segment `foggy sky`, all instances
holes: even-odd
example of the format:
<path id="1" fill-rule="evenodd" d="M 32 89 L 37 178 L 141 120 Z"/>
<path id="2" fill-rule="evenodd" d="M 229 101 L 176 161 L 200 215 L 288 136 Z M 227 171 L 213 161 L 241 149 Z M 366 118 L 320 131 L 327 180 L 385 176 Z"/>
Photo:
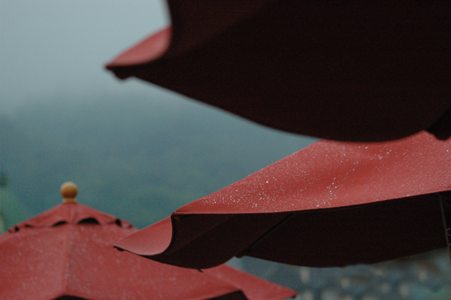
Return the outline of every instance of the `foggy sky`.
<path id="1" fill-rule="evenodd" d="M 104 64 L 121 52 L 159 29 L 170 23 L 164 0 L 134 0 L 130 1 L 116 0 L 0 0 L 0 111 L 10 111 L 25 103 L 57 94 L 71 93 L 82 96 L 91 93 L 126 93 L 132 91 L 136 93 L 154 93 L 157 88 L 137 80 L 119 81 L 103 68 Z"/>

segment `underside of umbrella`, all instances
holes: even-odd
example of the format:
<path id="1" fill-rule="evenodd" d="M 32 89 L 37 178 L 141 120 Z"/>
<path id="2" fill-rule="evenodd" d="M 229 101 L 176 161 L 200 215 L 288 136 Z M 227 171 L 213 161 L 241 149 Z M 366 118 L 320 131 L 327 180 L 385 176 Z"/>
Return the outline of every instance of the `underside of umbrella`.
<path id="1" fill-rule="evenodd" d="M 119 78 L 135 77 L 147 81 L 270 127 L 311 136 L 346 141 L 381 141 L 398 139 L 428 129 L 441 139 L 447 139 L 451 134 L 451 87 L 449 80 L 451 76 L 451 45 L 449 19 L 451 8 L 449 1 L 439 0 L 424 2 L 414 2 L 402 0 L 369 2 L 360 1 L 339 5 L 333 1 L 231 1 L 221 2 L 168 0 L 173 27 L 164 29 L 121 54 L 106 66 Z"/>
<path id="2" fill-rule="evenodd" d="M 318 267 L 341 266 L 364 263 L 376 263 L 425 252 L 446 246 L 446 242 L 439 197 L 449 198 L 451 188 L 451 141 L 446 142 L 438 141 L 425 132 L 400 141 L 382 143 L 356 144 L 326 141 L 317 142 L 217 192 L 181 207 L 169 217 L 116 243 L 116 247 L 165 263 L 191 268 L 208 268 L 224 262 L 234 256 L 251 256 L 291 264 Z M 161 243 L 150 243 L 157 235 Z"/>

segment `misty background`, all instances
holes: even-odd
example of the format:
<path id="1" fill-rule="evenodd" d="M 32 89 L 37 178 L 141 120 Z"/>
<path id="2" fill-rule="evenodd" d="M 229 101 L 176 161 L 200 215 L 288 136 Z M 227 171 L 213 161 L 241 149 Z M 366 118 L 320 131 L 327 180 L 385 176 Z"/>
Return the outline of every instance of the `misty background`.
<path id="1" fill-rule="evenodd" d="M 180 206 L 224 187 L 312 143 L 314 139 L 284 133 L 260 126 L 150 84 L 133 79 L 121 82 L 103 67 L 113 57 L 157 30 L 169 24 L 169 18 L 163 1 L 60 1 L 2 1 L 0 3 L 0 119 L 1 125 L 0 170 L 7 175 L 10 188 L 32 216 L 59 203 L 59 187 L 64 181 L 73 180 L 79 187 L 79 201 L 127 220 L 142 228 L 164 218 Z"/>
<path id="2" fill-rule="evenodd" d="M 129 92 L 133 92 L 151 96 L 155 89 L 137 81 L 131 80 L 125 84 L 121 84 L 102 67 L 105 63 L 124 50 L 153 32 L 169 24 L 169 19 L 164 2 L 159 0 L 135 0 L 131 1 L 107 0 L 82 1 L 72 0 L 63 1 L 51 0 L 36 1 L 28 0 L 18 1 L 8 0 L 0 0 L 0 111 L 11 111 L 18 107 L 60 94 L 76 95 L 80 100 L 94 93 L 107 92 L 117 95 L 127 96 Z M 61 98 L 60 101 L 70 101 Z"/>

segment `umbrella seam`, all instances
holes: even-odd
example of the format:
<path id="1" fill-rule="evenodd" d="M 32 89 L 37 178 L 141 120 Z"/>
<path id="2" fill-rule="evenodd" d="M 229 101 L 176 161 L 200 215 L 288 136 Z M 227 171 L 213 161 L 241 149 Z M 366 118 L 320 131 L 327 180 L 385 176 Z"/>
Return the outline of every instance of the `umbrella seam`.
<path id="1" fill-rule="evenodd" d="M 67 224 L 65 239 L 64 240 L 66 244 L 64 246 L 65 250 L 64 255 L 65 256 L 64 263 L 62 270 L 63 282 L 63 295 L 66 290 L 67 292 L 68 284 L 68 277 L 67 275 L 69 271 L 69 240 L 71 236 L 68 232 L 70 229 L 71 224 Z"/>

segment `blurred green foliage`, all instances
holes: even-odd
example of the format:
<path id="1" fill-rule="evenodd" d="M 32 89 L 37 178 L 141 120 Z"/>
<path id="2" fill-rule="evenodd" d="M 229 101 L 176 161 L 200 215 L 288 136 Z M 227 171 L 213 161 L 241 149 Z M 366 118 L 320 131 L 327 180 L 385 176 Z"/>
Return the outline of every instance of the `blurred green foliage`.
<path id="1" fill-rule="evenodd" d="M 63 95 L 21 108 L 8 115 L 0 115 L 0 170 L 8 174 L 11 189 L 32 215 L 37 214 L 58 204 L 60 200 L 59 187 L 64 181 L 74 181 L 79 187 L 78 201 L 130 221 L 140 228 L 147 226 L 167 216 L 180 206 L 216 191 L 306 146 L 316 140 L 268 129 L 203 105 L 184 100 L 175 100 L 169 96 L 152 99 L 132 95 L 128 99 L 112 96 L 92 96 L 82 100 Z"/>
<path id="2" fill-rule="evenodd" d="M 22 221 L 26 220 L 27 217 L 26 210 L 22 204 L 15 196 L 13 192 L 5 185 L 0 186 L 0 222 L 1 220 L 0 228 L 0 235 L 9 228 L 18 223 Z"/>

